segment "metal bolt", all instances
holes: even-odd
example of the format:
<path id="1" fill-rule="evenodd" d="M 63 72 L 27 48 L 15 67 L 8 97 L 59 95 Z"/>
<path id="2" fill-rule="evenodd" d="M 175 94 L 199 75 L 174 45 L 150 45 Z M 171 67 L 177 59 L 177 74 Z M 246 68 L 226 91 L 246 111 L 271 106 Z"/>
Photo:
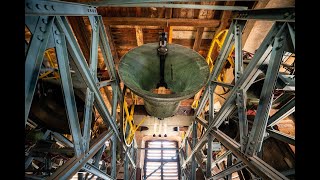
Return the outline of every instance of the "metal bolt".
<path id="1" fill-rule="evenodd" d="M 37 39 L 41 41 L 43 41 L 43 37 L 41 35 L 37 35 Z"/>
<path id="2" fill-rule="evenodd" d="M 279 44 L 279 46 L 274 49 L 279 50 L 283 45 L 284 44 Z"/>
<path id="3" fill-rule="evenodd" d="M 39 4 L 36 4 L 36 8 L 39 9 L 41 9 Z"/>
<path id="4" fill-rule="evenodd" d="M 41 26 L 40 29 L 41 32 L 45 32 L 45 28 Z"/>
<path id="5" fill-rule="evenodd" d="M 29 3 L 26 3 L 26 5 L 28 9 L 32 9 Z"/>
<path id="6" fill-rule="evenodd" d="M 42 19 L 42 21 L 44 24 L 48 24 L 48 23 L 47 19 Z"/>
<path id="7" fill-rule="evenodd" d="M 46 10 L 50 10 L 49 9 L 48 5 L 44 5 L 44 7 Z"/>
<path id="8" fill-rule="evenodd" d="M 278 41 L 280 42 L 285 38 L 282 36 L 280 37 L 279 37 Z"/>
<path id="9" fill-rule="evenodd" d="M 290 15 L 287 11 L 284 15 L 284 18 L 288 17 Z"/>
<path id="10" fill-rule="evenodd" d="M 54 12 L 55 11 L 54 6 L 52 4 L 51 8 Z"/>
<path id="11" fill-rule="evenodd" d="M 56 43 L 59 44 L 61 43 L 61 40 L 56 40 Z"/>
<path id="12" fill-rule="evenodd" d="M 57 30 L 55 30 L 55 34 L 58 35 L 61 33 Z"/>
<path id="13" fill-rule="evenodd" d="M 251 141 L 251 144 L 255 144 L 255 142 L 253 141 Z"/>
<path id="14" fill-rule="evenodd" d="M 253 148 L 254 147 L 250 146 L 249 149 L 252 150 Z"/>

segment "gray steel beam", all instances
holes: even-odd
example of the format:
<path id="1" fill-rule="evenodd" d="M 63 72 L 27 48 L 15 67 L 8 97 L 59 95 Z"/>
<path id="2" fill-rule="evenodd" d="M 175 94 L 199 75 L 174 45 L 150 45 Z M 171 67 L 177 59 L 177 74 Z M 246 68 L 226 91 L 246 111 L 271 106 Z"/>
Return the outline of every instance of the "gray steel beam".
<path id="1" fill-rule="evenodd" d="M 105 141 L 109 140 L 113 134 L 112 130 L 108 132 L 104 131 L 98 138 L 94 140 L 94 142 L 90 147 L 90 151 L 85 154 L 83 154 L 79 157 L 74 157 L 70 159 L 55 171 L 52 175 L 47 178 L 48 180 L 59 179 L 66 179 L 70 178 L 77 172 L 84 167 L 84 163 L 85 165 L 88 161 L 90 159 L 98 152 L 105 143 Z"/>
<path id="2" fill-rule="evenodd" d="M 288 176 L 296 174 L 295 173 L 295 168 L 287 170 L 281 172 L 283 175 Z"/>
<path id="3" fill-rule="evenodd" d="M 93 165 L 99 169 L 99 163 L 103 154 L 103 153 L 105 150 L 106 146 L 104 144 L 100 149 L 95 155 L 93 159 L 94 159 L 94 161 Z"/>
<path id="4" fill-rule="evenodd" d="M 227 166 L 229 170 L 230 170 L 228 175 L 227 176 L 227 180 L 232 180 L 232 173 L 236 171 L 232 171 L 231 168 L 233 163 L 232 162 L 232 154 L 229 154 L 227 157 Z M 239 169 L 235 170 L 237 171 L 241 170 Z M 238 168 L 240 168 L 239 165 Z"/>
<path id="5" fill-rule="evenodd" d="M 88 5 L 76 3 L 68 2 L 57 1 L 37 0 L 26 0 L 25 3 L 25 15 L 36 15 L 57 16 L 82 16 L 97 15 L 97 11 L 96 8 Z"/>
<path id="6" fill-rule="evenodd" d="M 225 87 L 229 89 L 231 89 L 235 86 L 234 85 L 226 83 L 216 81 L 212 81 L 212 83 L 214 83 L 218 85 L 219 86 Z"/>
<path id="7" fill-rule="evenodd" d="M 87 88 L 86 93 L 85 107 L 84 118 L 83 140 L 83 146 L 86 153 L 89 149 L 89 144 L 91 136 L 90 133 L 91 126 L 92 120 L 92 112 L 94 97 L 94 95 L 90 88 Z M 97 26 L 97 22 L 94 18 L 93 16 L 89 16 L 89 20 L 92 28 L 92 34 L 90 54 L 90 61 L 89 65 L 91 73 L 91 74 L 95 80 L 97 78 L 97 74 L 98 56 L 98 49 L 99 33 L 99 29 Z"/>
<path id="8" fill-rule="evenodd" d="M 108 175 L 96 167 L 88 163 L 86 163 L 83 167 L 82 169 L 99 177 L 105 180 L 113 180 L 116 178 L 113 178 Z"/>
<path id="9" fill-rule="evenodd" d="M 53 138 L 61 143 L 65 146 L 70 147 L 74 147 L 73 143 L 68 139 L 64 136 L 56 132 L 52 132 L 52 134 Z"/>
<path id="10" fill-rule="evenodd" d="M 240 20 L 236 21 L 236 22 L 233 30 L 235 35 L 235 58 L 234 62 L 235 66 L 235 82 L 237 82 L 240 77 L 243 73 L 243 61 L 242 44 L 242 33 L 245 22 L 246 21 L 241 21 Z"/>
<path id="11" fill-rule="evenodd" d="M 91 74 L 85 59 L 78 45 L 74 36 L 73 36 L 71 28 L 67 21 L 65 17 L 61 17 L 57 16 L 58 23 L 57 24 L 59 29 L 65 33 L 67 41 L 68 49 L 69 49 L 75 63 L 79 70 L 79 71 L 84 79 L 84 81 L 90 89 L 94 92 L 95 98 L 95 103 L 96 101 L 98 107 L 96 108 L 100 110 L 100 112 L 99 113 L 106 124 L 107 123 L 112 128 L 115 133 L 115 134 L 119 140 L 121 140 L 119 134 L 118 128 L 115 121 L 111 116 L 101 95 L 99 89 L 98 89 L 94 79 Z"/>
<path id="12" fill-rule="evenodd" d="M 295 138 L 296 137 L 292 136 L 289 135 L 276 130 L 271 129 L 267 129 L 267 131 L 271 137 L 272 137 L 279 140 L 284 142 L 287 143 L 292 144 L 290 145 L 295 145 Z"/>
<path id="13" fill-rule="evenodd" d="M 246 101 L 246 93 L 243 89 L 239 89 L 237 93 L 237 103 L 238 109 L 239 125 L 240 137 L 241 151 L 245 151 L 245 149 L 248 139 L 248 122 L 247 118 Z"/>
<path id="14" fill-rule="evenodd" d="M 117 161 L 117 140 L 116 136 L 113 136 L 111 140 L 112 142 L 112 147 L 111 151 L 112 149 L 111 169 L 111 177 L 116 178 L 117 173 L 116 169 L 117 163 L 116 159 Z"/>
<path id="15" fill-rule="evenodd" d="M 208 178 L 212 176 L 211 167 L 212 169 L 212 143 L 213 139 L 211 135 L 209 134 L 208 138 L 207 136 L 208 144 L 207 142 L 208 147 L 207 152 L 206 171 L 206 178 Z M 214 119 L 214 91 L 215 85 L 214 85 L 211 83 L 210 82 L 209 89 L 209 116 L 208 120 L 209 126 L 211 125 Z"/>
<path id="16" fill-rule="evenodd" d="M 142 4 L 140 3 L 120 4 L 116 4 L 110 5 L 108 2 L 102 1 L 98 2 L 90 2 L 89 4 L 101 7 L 105 6 L 112 7 L 142 7 L 169 8 L 175 8 L 194 9 L 214 10 L 224 10 L 228 11 L 243 10 L 247 10 L 248 8 L 249 7 L 243 6 L 233 6 L 213 5 L 205 5 L 185 4 L 179 4 L 159 3 L 146 3 Z"/>
<path id="17" fill-rule="evenodd" d="M 273 44 L 273 48 L 270 59 L 266 75 L 261 92 L 260 97 L 259 104 L 257 108 L 256 116 L 255 116 L 252 128 L 249 135 L 249 139 L 246 148 L 245 153 L 249 155 L 249 156 L 256 155 L 256 153 L 260 151 L 262 144 L 267 124 L 269 114 L 271 107 L 273 97 L 273 93 L 279 72 L 280 65 L 282 58 L 283 53 L 284 43 L 286 43 L 285 36 L 283 32 L 284 28 L 287 28 L 286 24 L 283 24 L 281 28 L 280 33 L 276 35 L 275 40 Z"/>
<path id="18" fill-rule="evenodd" d="M 253 19 L 260 20 L 277 21 L 282 22 L 280 21 L 287 22 L 295 22 L 295 7 L 285 7 L 281 8 L 271 8 L 259 9 L 255 9 L 240 11 L 236 11 L 236 17 L 233 19 L 240 20 L 246 20 Z"/>
<path id="19" fill-rule="evenodd" d="M 64 100 L 66 107 L 68 122 L 72 137 L 75 151 L 75 156 L 78 157 L 84 152 L 83 146 L 82 148 L 83 142 L 81 132 L 78 115 L 76 105 L 71 76 L 67 51 L 65 37 L 64 33 L 60 32 L 54 25 L 53 29 L 54 33 L 54 39 L 56 47 L 56 51 L 60 77 L 64 96 Z"/>
<path id="20" fill-rule="evenodd" d="M 288 27 L 290 35 L 293 45 L 293 46 L 295 50 L 295 31 L 291 25 L 289 24 L 291 23 L 286 24 L 288 25 Z"/>
<path id="21" fill-rule="evenodd" d="M 239 159 L 243 162 L 255 173 L 263 179 L 266 180 L 289 180 L 285 176 L 266 163 L 262 160 L 256 156 L 249 157 L 244 154 L 240 151 L 240 145 L 235 141 L 231 138 L 219 130 L 215 128 L 212 132 L 212 135 L 219 141 L 228 149 Z"/>
<path id="22" fill-rule="evenodd" d="M 199 116 L 198 116 L 194 119 L 199 123 L 204 127 L 207 128 L 208 126 L 208 121 Z"/>
<path id="23" fill-rule="evenodd" d="M 239 80 L 231 91 L 229 96 L 215 117 L 212 125 L 208 126 L 207 130 L 194 148 L 190 155 L 186 160 L 182 167 L 185 168 L 187 163 L 191 160 L 192 155 L 202 147 L 202 144 L 206 139 L 211 130 L 215 127 L 219 127 L 225 118 L 229 116 L 233 111 L 235 107 L 234 101 L 236 96 L 237 89 L 242 89 L 247 90 L 259 74 L 260 72 L 259 67 L 265 60 L 268 56 L 272 49 L 271 43 L 273 42 L 275 34 L 280 33 L 278 29 L 281 24 L 275 23 L 263 41 L 252 59 L 244 71 L 243 75 L 239 79 Z M 206 102 L 201 99 L 199 107 Z M 220 51 L 221 54 L 224 51 Z M 206 90 L 208 89 L 206 86 Z"/>
<path id="24" fill-rule="evenodd" d="M 226 157 L 232 153 L 229 149 L 228 151 L 227 151 L 223 154 L 217 158 L 215 158 L 217 159 L 213 161 L 213 165 L 214 164 L 211 169 L 212 171 L 213 169 L 216 165 L 218 163 L 219 163 Z"/>
<path id="25" fill-rule="evenodd" d="M 222 171 L 210 178 L 208 179 L 219 180 L 221 178 L 223 178 L 227 176 L 227 180 L 230 180 L 230 178 L 232 174 L 233 173 L 242 169 L 248 166 L 242 162 L 239 162 L 235 164 Z"/>
<path id="26" fill-rule="evenodd" d="M 128 180 L 129 176 L 129 166 L 128 155 L 125 155 L 124 162 L 124 179 L 127 180 Z M 128 151 L 127 149 L 126 151 Z"/>
<path id="27" fill-rule="evenodd" d="M 277 124 L 279 121 L 293 113 L 295 110 L 295 98 L 292 99 L 282 107 L 273 115 L 269 118 L 267 125 L 269 127 L 271 127 Z"/>
<path id="28" fill-rule="evenodd" d="M 25 126 L 27 121 L 31 105 L 35 90 L 41 66 L 43 61 L 44 53 L 47 47 L 49 36 L 51 33 L 53 21 L 54 21 L 54 17 L 39 17 L 34 32 L 30 41 L 29 46 L 26 57 L 25 64 Z"/>
<path id="29" fill-rule="evenodd" d="M 192 180 L 196 180 L 196 170 L 197 166 L 195 154 L 192 156 L 191 169 L 191 178 Z M 192 143 L 191 147 L 194 148 L 197 142 L 197 122 L 194 122 L 193 124 L 192 139 Z"/>

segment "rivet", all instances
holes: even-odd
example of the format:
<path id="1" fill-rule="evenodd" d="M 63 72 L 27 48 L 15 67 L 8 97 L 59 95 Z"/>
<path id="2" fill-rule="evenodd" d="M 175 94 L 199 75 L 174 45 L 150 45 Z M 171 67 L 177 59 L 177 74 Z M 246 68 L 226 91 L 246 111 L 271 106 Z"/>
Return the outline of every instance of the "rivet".
<path id="1" fill-rule="evenodd" d="M 43 40 L 43 37 L 41 35 L 37 35 L 37 39 L 41 41 Z"/>
<path id="2" fill-rule="evenodd" d="M 59 44 L 61 43 L 61 40 L 56 40 L 56 43 Z"/>
<path id="3" fill-rule="evenodd" d="M 40 5 L 38 4 L 36 4 L 36 8 L 39 9 L 40 9 Z"/>
<path id="4" fill-rule="evenodd" d="M 287 11 L 284 15 L 284 17 L 288 17 L 289 15 L 289 13 Z"/>
<path id="5" fill-rule="evenodd" d="M 60 34 L 58 30 L 55 30 L 55 34 L 58 35 Z"/>
<path id="6" fill-rule="evenodd" d="M 44 5 L 44 7 L 46 10 L 50 10 L 49 9 L 48 5 Z"/>
<path id="7" fill-rule="evenodd" d="M 254 144 L 256 142 L 252 141 L 251 144 Z"/>
<path id="8" fill-rule="evenodd" d="M 53 5 L 52 4 L 51 8 L 54 12 L 55 10 L 55 9 Z"/>
<path id="9" fill-rule="evenodd" d="M 40 29 L 41 32 L 45 32 L 45 28 L 41 26 Z"/>
<path id="10" fill-rule="evenodd" d="M 46 24 L 48 23 L 47 19 L 42 19 L 42 21 L 45 25 Z"/>
<path id="11" fill-rule="evenodd" d="M 26 3 L 26 5 L 28 9 L 32 9 L 29 3 Z"/>

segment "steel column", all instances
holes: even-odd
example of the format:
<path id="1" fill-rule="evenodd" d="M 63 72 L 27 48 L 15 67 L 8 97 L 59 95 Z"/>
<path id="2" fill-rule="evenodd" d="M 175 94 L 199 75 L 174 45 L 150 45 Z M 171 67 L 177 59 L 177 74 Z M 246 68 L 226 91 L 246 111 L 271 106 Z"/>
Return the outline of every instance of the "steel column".
<path id="1" fill-rule="evenodd" d="M 67 114 L 69 126 L 71 133 L 73 141 L 75 152 L 75 156 L 78 157 L 84 152 L 84 150 L 82 146 L 83 144 L 81 132 L 78 115 L 76 105 L 71 76 L 70 71 L 69 62 L 66 45 L 65 37 L 64 33 L 60 32 L 54 25 L 53 29 L 54 33 L 54 39 L 56 48 L 58 65 L 59 67 L 59 73 L 61 78 L 61 82 L 64 96 L 64 100 L 66 107 Z"/>
<path id="2" fill-rule="evenodd" d="M 250 132 L 249 137 L 248 144 L 245 153 L 250 156 L 254 155 L 260 151 L 262 144 L 267 124 L 269 113 L 271 106 L 273 96 L 273 92 L 276 82 L 279 71 L 280 65 L 282 59 L 284 44 L 286 42 L 284 33 L 282 33 L 284 28 L 287 27 L 286 24 L 283 24 L 279 33 L 275 38 L 273 45 L 273 50 L 272 50 L 270 59 L 266 75 L 260 95 L 260 99 L 255 118 L 254 119 L 253 126 Z"/>
<path id="3" fill-rule="evenodd" d="M 125 155 L 124 162 L 124 179 L 127 180 L 129 179 L 129 161 L 128 163 L 129 159 L 128 161 L 128 155 Z M 129 151 L 129 149 L 125 150 L 128 151 Z"/>
<path id="4" fill-rule="evenodd" d="M 104 144 L 96 154 L 93 159 L 94 159 L 94 161 L 93 165 L 99 169 L 99 163 L 103 154 L 103 153 L 105 150 L 106 146 Z"/>
<path id="5" fill-rule="evenodd" d="M 291 25 L 289 24 L 291 23 L 287 23 L 290 35 L 293 45 L 293 46 L 295 50 L 295 31 Z"/>
<path id="6" fill-rule="evenodd" d="M 47 47 L 50 33 L 51 35 L 52 26 L 54 19 L 54 17 L 41 17 L 43 16 L 39 17 L 36 25 L 35 30 L 30 41 L 28 50 L 26 55 L 25 66 L 25 126 L 27 121 L 30 109 L 36 86 L 41 66 L 43 61 L 44 53 Z"/>
<path id="7" fill-rule="evenodd" d="M 117 172 L 116 169 L 117 164 L 116 159 L 117 161 L 116 157 L 117 159 L 117 140 L 116 136 L 112 136 L 112 140 L 111 138 L 112 144 L 112 155 L 111 159 L 112 157 L 111 162 L 111 177 L 112 177 L 116 179 Z"/>
<path id="8" fill-rule="evenodd" d="M 232 162 L 232 154 L 229 154 L 227 157 L 227 169 L 229 169 L 230 170 L 228 175 L 227 176 L 227 180 L 232 180 L 232 173 L 236 171 L 232 171 L 231 168 L 233 163 Z M 237 171 L 241 170 L 240 169 L 235 170 Z M 237 168 L 236 164 L 233 166 L 236 166 Z M 239 168 L 239 166 L 237 167 Z"/>
<path id="9" fill-rule="evenodd" d="M 211 135 L 209 134 L 208 138 L 207 136 L 208 144 L 207 142 L 208 147 L 207 152 L 206 172 L 206 178 L 208 178 L 212 176 L 211 167 L 212 169 L 212 143 L 213 139 Z M 208 121 L 209 127 L 212 123 L 214 118 L 214 91 L 215 85 L 214 85 L 211 83 L 210 82 L 209 89 L 209 117 Z"/>
<path id="10" fill-rule="evenodd" d="M 239 89 L 237 93 L 237 105 L 238 109 L 239 125 L 240 137 L 241 151 L 244 151 L 248 140 L 248 125 L 247 116 L 246 103 L 247 105 L 246 98 L 246 93 L 243 89 Z"/>
<path id="11" fill-rule="evenodd" d="M 197 166 L 195 154 L 194 153 L 192 157 L 191 168 L 191 178 L 192 180 L 196 180 L 196 170 Z M 191 147 L 194 148 L 196 143 L 197 143 L 197 123 L 196 120 L 193 124 L 192 138 L 192 142 Z"/>
<path id="12" fill-rule="evenodd" d="M 94 97 L 94 95 L 90 88 L 87 88 L 86 93 L 85 107 L 84 118 L 83 140 L 83 145 L 86 153 L 89 149 L 90 135 L 91 124 L 92 120 L 92 112 Z M 89 67 L 90 67 L 91 74 L 94 78 L 95 79 L 97 78 L 97 74 L 96 69 L 97 71 L 98 57 L 98 48 L 99 32 L 99 28 L 97 28 L 97 22 L 95 21 L 93 16 L 89 16 L 90 23 L 92 28 L 92 34 L 90 54 L 90 63 Z"/>

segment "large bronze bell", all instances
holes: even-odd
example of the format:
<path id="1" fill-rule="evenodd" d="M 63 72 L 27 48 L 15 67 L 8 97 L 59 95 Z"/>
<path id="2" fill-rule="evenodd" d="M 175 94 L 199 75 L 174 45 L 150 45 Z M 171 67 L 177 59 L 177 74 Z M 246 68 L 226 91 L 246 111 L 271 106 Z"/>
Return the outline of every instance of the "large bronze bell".
<path id="1" fill-rule="evenodd" d="M 151 115 L 160 119 L 173 116 L 178 109 L 181 100 L 187 99 L 193 96 L 207 83 L 209 75 L 209 68 L 204 58 L 194 50 L 177 44 L 169 44 L 166 46 L 167 50 L 164 66 L 164 79 L 167 87 L 163 88 L 166 92 L 158 94 L 160 87 L 158 90 L 160 75 L 160 59 L 158 51 L 159 47 L 159 43 L 148 43 L 133 49 L 128 52 L 121 58 L 119 66 L 119 75 L 124 84 L 136 94 L 143 98 L 146 111 Z"/>

